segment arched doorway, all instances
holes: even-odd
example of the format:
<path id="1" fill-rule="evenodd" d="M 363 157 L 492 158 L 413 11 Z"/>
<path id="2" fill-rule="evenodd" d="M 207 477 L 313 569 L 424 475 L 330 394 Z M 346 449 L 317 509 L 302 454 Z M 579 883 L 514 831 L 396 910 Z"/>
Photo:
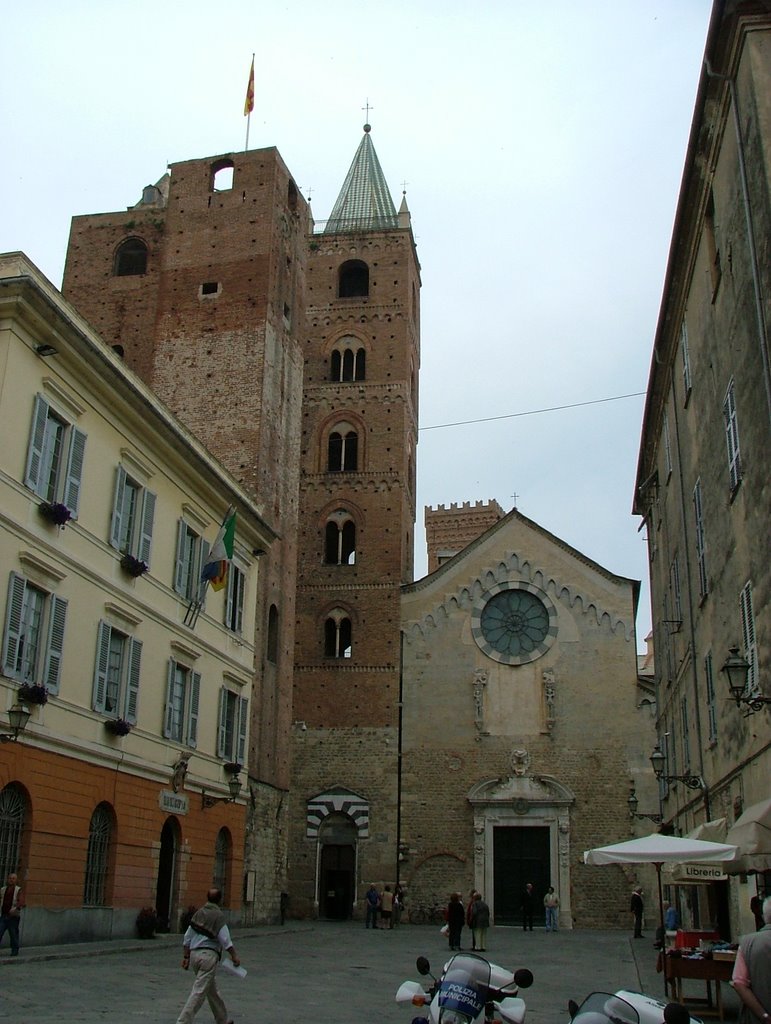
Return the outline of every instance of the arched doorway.
<path id="1" fill-rule="evenodd" d="M 156 893 L 156 908 L 158 919 L 157 931 L 169 932 L 177 910 L 177 867 L 180 842 L 180 827 L 175 817 L 168 817 L 161 830 Z"/>
<path id="2" fill-rule="evenodd" d="M 333 813 L 326 818 L 319 829 L 320 860 L 319 865 L 319 891 L 318 900 L 320 917 L 333 920 L 347 920 L 351 918 L 355 896 L 355 877 L 357 828 L 347 815 L 340 813 Z"/>

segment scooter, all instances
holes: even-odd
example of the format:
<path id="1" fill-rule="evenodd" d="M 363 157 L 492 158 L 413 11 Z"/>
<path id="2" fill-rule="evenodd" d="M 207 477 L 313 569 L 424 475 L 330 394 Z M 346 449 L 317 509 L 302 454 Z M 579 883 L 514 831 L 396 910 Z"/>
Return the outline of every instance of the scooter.
<path id="1" fill-rule="evenodd" d="M 519 988 L 526 988 L 533 984 L 533 974 L 526 968 L 512 973 L 478 955 L 461 953 L 453 956 L 445 965 L 438 980 L 431 973 L 429 961 L 423 956 L 417 958 L 416 964 L 419 974 L 431 977 L 432 984 L 426 990 L 420 982 L 404 981 L 396 993 L 396 1001 L 426 1008 L 427 1016 L 414 1017 L 412 1024 L 471 1024 L 479 1019 L 487 1024 L 523 1024 L 526 1010 L 525 1001 L 517 996 Z"/>
<path id="2" fill-rule="evenodd" d="M 624 990 L 615 993 L 593 992 L 579 1005 L 572 999 L 568 1005 L 571 1024 L 626 1024 L 698 1024 L 702 1024 L 702 1019 L 690 1016 L 686 1008 L 678 1003 L 665 1003 L 643 994 Z"/>

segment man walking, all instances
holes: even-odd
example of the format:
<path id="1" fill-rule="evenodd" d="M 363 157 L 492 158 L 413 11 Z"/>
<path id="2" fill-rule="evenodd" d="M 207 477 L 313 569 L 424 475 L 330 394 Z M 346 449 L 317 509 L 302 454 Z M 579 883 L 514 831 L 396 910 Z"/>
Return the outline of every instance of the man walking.
<path id="1" fill-rule="evenodd" d="M 6 885 L 0 888 L 0 944 L 6 931 L 8 931 L 12 956 L 19 956 L 19 931 L 21 912 L 25 905 L 25 901 L 21 888 L 17 883 L 18 879 L 16 873 L 9 873 Z"/>
<path id="2" fill-rule="evenodd" d="M 240 966 L 240 961 L 234 948 L 221 906 L 222 893 L 218 888 L 211 888 L 207 894 L 207 902 L 195 913 L 183 938 L 183 955 L 182 966 L 186 971 L 191 964 L 196 976 L 189 997 L 178 1018 L 177 1024 L 190 1024 L 206 998 L 217 1024 L 233 1024 L 228 1019 L 227 1010 L 216 986 L 216 972 L 224 948 L 235 966 Z"/>

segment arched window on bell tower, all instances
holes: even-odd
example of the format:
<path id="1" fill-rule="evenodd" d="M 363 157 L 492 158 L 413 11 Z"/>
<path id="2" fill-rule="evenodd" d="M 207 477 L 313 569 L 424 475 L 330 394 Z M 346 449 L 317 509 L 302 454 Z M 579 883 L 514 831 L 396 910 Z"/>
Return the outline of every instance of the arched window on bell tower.
<path id="1" fill-rule="evenodd" d="M 330 380 L 337 382 L 352 382 L 365 380 L 366 368 L 366 350 L 353 338 L 343 338 L 337 343 L 330 356 Z"/>
<path id="2" fill-rule="evenodd" d="M 369 269 L 367 264 L 360 260 L 348 260 L 340 266 L 338 276 L 338 297 L 342 298 L 353 297 L 367 297 L 369 293 Z"/>
<path id="3" fill-rule="evenodd" d="M 332 565 L 355 565 L 356 553 L 356 524 L 348 512 L 343 509 L 337 509 L 328 519 L 325 526 L 324 559 L 325 564 Z"/>
<path id="4" fill-rule="evenodd" d="M 348 423 L 340 424 L 329 434 L 327 468 L 331 472 L 355 472 L 358 467 L 358 434 Z"/>
<path id="5" fill-rule="evenodd" d="M 324 651 L 325 657 L 340 659 L 350 658 L 352 653 L 352 632 L 351 621 L 344 609 L 336 608 L 329 613 L 324 623 Z"/>

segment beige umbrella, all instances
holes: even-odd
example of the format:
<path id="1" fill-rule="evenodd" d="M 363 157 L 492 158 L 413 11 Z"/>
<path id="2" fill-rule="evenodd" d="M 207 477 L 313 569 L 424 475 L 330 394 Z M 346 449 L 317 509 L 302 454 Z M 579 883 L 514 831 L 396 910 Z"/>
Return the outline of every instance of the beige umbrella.
<path id="1" fill-rule="evenodd" d="M 726 842 L 739 846 L 739 855 L 729 864 L 725 868 L 730 874 L 771 871 L 771 797 L 747 808 L 737 820 L 726 836 Z"/>

